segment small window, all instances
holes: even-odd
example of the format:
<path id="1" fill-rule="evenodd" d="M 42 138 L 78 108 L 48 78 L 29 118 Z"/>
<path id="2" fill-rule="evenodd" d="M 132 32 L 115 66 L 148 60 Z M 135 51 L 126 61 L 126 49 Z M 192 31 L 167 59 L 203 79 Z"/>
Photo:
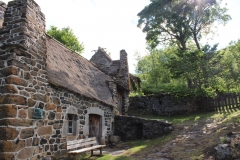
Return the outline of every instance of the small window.
<path id="1" fill-rule="evenodd" d="M 69 114 L 68 115 L 68 133 L 71 134 L 73 133 L 73 116 L 75 115 Z"/>
<path id="2" fill-rule="evenodd" d="M 68 114 L 68 134 L 74 134 L 77 126 L 76 125 L 77 115 L 72 114 Z"/>

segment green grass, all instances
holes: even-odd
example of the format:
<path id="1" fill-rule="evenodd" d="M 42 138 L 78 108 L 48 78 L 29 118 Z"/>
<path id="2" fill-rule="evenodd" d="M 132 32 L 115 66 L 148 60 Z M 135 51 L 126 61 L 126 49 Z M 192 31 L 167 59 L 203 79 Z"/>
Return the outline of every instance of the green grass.
<path id="1" fill-rule="evenodd" d="M 157 139 L 141 140 L 137 140 L 125 142 L 129 149 L 125 150 L 122 154 L 116 156 L 108 154 L 106 154 L 101 157 L 90 157 L 90 155 L 86 155 L 86 156 L 81 158 L 81 160 L 134 160 L 139 159 L 139 157 L 148 153 L 154 149 L 160 144 L 167 142 L 176 136 L 174 134 L 170 134 L 168 135 L 163 137 L 155 138 Z M 159 116 L 147 115 L 141 115 L 139 114 L 134 116 L 137 116 L 148 119 L 156 119 L 166 121 L 173 123 L 173 126 L 180 124 L 186 124 L 196 122 L 203 120 L 204 121 L 208 119 L 213 119 L 218 120 L 224 123 L 239 123 L 240 121 L 240 110 L 236 110 L 231 112 L 227 111 L 223 112 L 217 111 L 219 112 L 207 112 L 196 114 L 188 115 L 190 116 L 183 115 L 168 117 Z M 191 153 L 191 159 L 202 159 L 203 155 L 203 153 L 201 153 L 201 147 L 199 147 L 199 150 L 194 151 L 196 152 Z M 205 143 L 211 143 L 209 141 Z M 214 140 L 212 143 L 216 143 Z"/>
<path id="2" fill-rule="evenodd" d="M 126 156 L 114 156 L 107 154 L 102 157 L 97 159 L 98 160 L 132 160 L 128 157 Z"/>
<path id="3" fill-rule="evenodd" d="M 229 111 L 230 110 L 226 110 L 224 111 L 208 112 L 204 112 L 192 114 L 188 116 L 186 115 L 180 115 L 168 117 L 168 116 L 147 115 L 146 115 L 139 113 L 133 113 L 135 112 L 130 113 L 130 115 L 139 117 L 147 119 L 153 119 L 165 121 L 172 123 L 174 125 L 175 125 L 188 122 L 195 122 L 200 120 L 204 120 L 212 118 L 215 119 L 225 119 L 225 121 L 227 121 L 240 122 L 240 118 L 237 117 L 240 116 L 240 112 L 239 110 L 235 110 Z"/>
<path id="4" fill-rule="evenodd" d="M 155 146 L 159 144 L 167 141 L 172 138 L 171 135 L 167 135 L 169 136 L 166 136 L 154 139 L 148 140 L 138 140 L 130 141 L 126 142 L 126 144 L 129 148 L 121 154 L 116 156 L 108 154 L 104 154 L 103 156 L 99 157 L 96 156 L 92 157 L 91 158 L 89 154 L 82 156 L 80 156 L 82 157 L 74 160 L 76 160 L 80 159 L 81 160 L 135 160 L 134 155 L 139 154 L 139 153 L 144 154 L 148 152 L 148 150 L 155 148 Z"/>

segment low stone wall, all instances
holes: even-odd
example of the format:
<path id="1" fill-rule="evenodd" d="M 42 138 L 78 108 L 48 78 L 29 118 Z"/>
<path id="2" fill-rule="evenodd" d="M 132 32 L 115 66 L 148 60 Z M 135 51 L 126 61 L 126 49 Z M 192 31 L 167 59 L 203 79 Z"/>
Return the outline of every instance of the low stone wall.
<path id="1" fill-rule="evenodd" d="M 181 111 L 185 111 L 187 110 L 191 112 L 196 110 L 197 108 L 197 106 L 193 100 L 187 98 L 179 100 L 175 100 L 174 96 L 166 94 L 161 94 L 159 95 L 148 96 L 134 97 L 130 97 L 129 102 L 129 112 L 135 112 L 157 115 L 166 115 L 166 111 L 175 110 L 176 112 L 174 113 L 181 113 Z"/>
<path id="2" fill-rule="evenodd" d="M 172 125 L 173 124 L 162 121 L 156 120 L 149 120 L 141 118 L 136 117 L 124 116 L 115 116 L 114 131 L 114 135 L 116 135 L 120 136 L 122 140 L 130 140 L 146 138 L 153 138 L 159 136 L 164 135 L 172 131 L 173 129 Z"/>

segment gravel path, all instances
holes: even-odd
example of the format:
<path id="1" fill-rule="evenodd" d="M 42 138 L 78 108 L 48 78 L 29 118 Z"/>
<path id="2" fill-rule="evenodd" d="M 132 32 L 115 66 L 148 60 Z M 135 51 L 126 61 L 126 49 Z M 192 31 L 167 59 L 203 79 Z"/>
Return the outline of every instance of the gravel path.
<path id="1" fill-rule="evenodd" d="M 231 123 L 227 124 L 222 124 L 221 120 L 217 121 L 213 119 L 210 119 L 206 121 L 199 121 L 196 123 L 181 124 L 173 127 L 176 129 L 172 132 L 174 138 L 162 144 L 157 145 L 157 146 L 146 154 L 141 154 L 141 152 L 131 156 L 134 158 L 138 160 L 215 160 L 214 155 L 213 148 L 220 142 L 219 137 L 224 136 L 230 132 L 240 132 L 240 124 L 235 124 Z M 120 146 L 113 148 L 107 148 L 105 153 L 109 153 L 113 155 L 118 155 L 124 152 L 128 147 L 123 144 L 125 143 L 120 143 Z"/>

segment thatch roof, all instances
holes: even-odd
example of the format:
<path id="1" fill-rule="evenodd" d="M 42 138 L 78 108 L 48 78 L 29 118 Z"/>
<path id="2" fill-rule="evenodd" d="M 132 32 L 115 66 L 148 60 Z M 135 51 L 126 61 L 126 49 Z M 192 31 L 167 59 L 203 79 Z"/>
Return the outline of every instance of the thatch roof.
<path id="1" fill-rule="evenodd" d="M 113 81 L 111 78 L 94 66 L 91 62 L 84 58 L 71 51 L 55 40 L 49 37 L 47 39 L 47 72 L 50 83 L 63 87 L 72 91 L 88 97 L 92 98 L 110 105 L 115 106 L 112 99 L 112 95 L 109 89 L 107 81 Z"/>

